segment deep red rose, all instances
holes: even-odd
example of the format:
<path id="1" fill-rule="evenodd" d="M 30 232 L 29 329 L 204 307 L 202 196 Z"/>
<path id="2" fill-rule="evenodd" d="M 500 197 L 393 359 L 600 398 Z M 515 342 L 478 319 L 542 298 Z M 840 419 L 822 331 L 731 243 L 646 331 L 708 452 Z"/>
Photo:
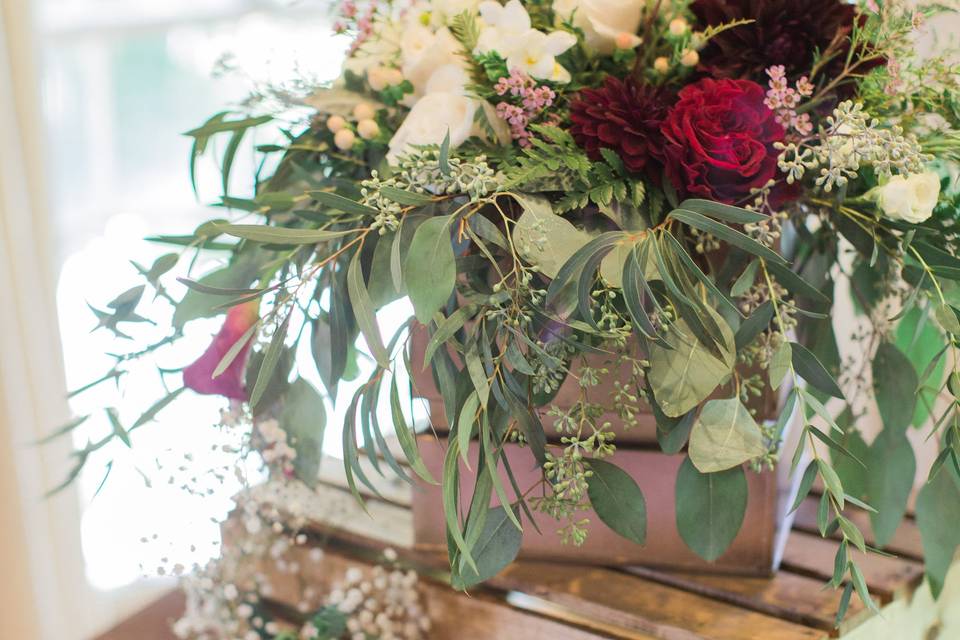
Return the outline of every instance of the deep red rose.
<path id="1" fill-rule="evenodd" d="M 224 357 L 234 345 L 259 320 L 259 301 L 256 300 L 230 307 L 225 322 L 209 346 L 198 360 L 183 370 L 184 386 L 200 394 L 219 395 L 232 399 L 246 401 L 248 397 L 244 381 L 244 375 L 250 348 L 254 340 L 249 339 L 227 368 L 218 377 L 213 377 L 213 373 Z"/>
<path id="2" fill-rule="evenodd" d="M 678 102 L 670 111 L 662 126 L 665 141 L 666 173 L 674 187 L 684 196 L 701 197 L 729 204 L 740 203 L 749 197 L 752 189 L 763 187 L 777 172 L 777 153 L 773 143 L 783 140 L 786 131 L 774 118 L 773 112 L 764 104 L 765 90 L 755 82 L 745 80 L 715 79 L 706 78 L 686 87 L 680 92 Z"/>

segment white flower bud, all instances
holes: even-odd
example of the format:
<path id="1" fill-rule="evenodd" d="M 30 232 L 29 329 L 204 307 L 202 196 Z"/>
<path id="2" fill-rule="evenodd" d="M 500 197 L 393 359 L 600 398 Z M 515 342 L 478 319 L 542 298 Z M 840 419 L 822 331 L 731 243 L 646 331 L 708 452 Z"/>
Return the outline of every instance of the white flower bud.
<path id="1" fill-rule="evenodd" d="M 688 49 L 684 51 L 681 57 L 681 64 L 686 67 L 695 67 L 699 62 L 700 58 L 699 54 L 696 50 Z"/>
<path id="2" fill-rule="evenodd" d="M 341 116 L 337 115 L 333 115 L 328 118 L 326 122 L 326 126 L 331 132 L 336 133 L 343 129 L 346 125 L 346 120 Z"/>
<path id="3" fill-rule="evenodd" d="M 670 67 L 670 62 L 667 57 L 661 56 L 654 60 L 653 66 L 656 71 L 661 74 L 665 74 L 669 71 Z"/>
<path id="4" fill-rule="evenodd" d="M 358 122 L 357 126 L 357 130 L 361 138 L 368 140 L 376 137 L 380 131 L 379 126 L 375 120 L 371 119 L 363 119 Z"/>
<path id="5" fill-rule="evenodd" d="M 668 29 L 671 35 L 677 37 L 684 35 L 688 31 L 689 26 L 685 18 L 681 17 L 677 17 L 670 21 Z"/>
<path id="6" fill-rule="evenodd" d="M 342 129 L 337 131 L 334 138 L 334 143 L 338 149 L 346 151 L 352 148 L 356 141 L 356 137 L 352 130 L 346 129 Z"/>
<path id="7" fill-rule="evenodd" d="M 356 105 L 353 110 L 353 116 L 358 120 L 372 119 L 375 115 L 375 109 L 370 103 L 362 102 Z"/>

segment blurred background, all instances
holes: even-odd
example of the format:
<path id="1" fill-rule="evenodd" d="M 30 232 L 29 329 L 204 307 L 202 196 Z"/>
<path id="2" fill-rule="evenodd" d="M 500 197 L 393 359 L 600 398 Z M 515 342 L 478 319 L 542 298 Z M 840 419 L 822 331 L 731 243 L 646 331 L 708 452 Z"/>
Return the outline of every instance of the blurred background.
<path id="1" fill-rule="evenodd" d="M 305 76 L 321 82 L 337 76 L 346 42 L 332 35 L 325 1 L 257 0 L 0 0 L 0 334 L 0 533 L 0 638 L 90 639 L 170 587 L 173 578 L 153 577 L 201 564 L 218 552 L 219 524 L 239 486 L 237 481 L 197 478 L 197 473 L 230 463 L 218 431 L 203 428 L 218 421 L 221 400 L 185 396 L 156 422 L 138 433 L 134 449 L 104 447 L 91 456 L 77 481 L 47 500 L 43 495 L 63 482 L 72 465 L 68 455 L 110 429 L 104 406 L 132 420 L 164 392 L 159 379 L 119 394 L 111 382 L 68 402 L 65 390 L 75 390 L 105 375 L 113 360 L 104 354 L 119 348 L 112 334 L 91 332 L 97 321 L 86 304 L 101 305 L 138 281 L 132 258 L 147 264 L 167 250 L 142 239 L 149 235 L 190 231 L 212 214 L 204 207 L 219 195 L 219 178 L 212 166 L 201 168 L 195 197 L 187 174 L 191 140 L 181 135 L 214 113 L 234 105 L 263 83 Z M 198 323 L 158 367 L 183 367 L 202 351 L 219 322 Z M 253 139 L 248 139 L 235 164 L 236 192 L 241 196 L 253 169 Z M 69 435 L 39 447 L 34 444 L 69 419 L 90 414 L 91 418 Z M 159 321 L 168 310 L 158 306 Z"/>

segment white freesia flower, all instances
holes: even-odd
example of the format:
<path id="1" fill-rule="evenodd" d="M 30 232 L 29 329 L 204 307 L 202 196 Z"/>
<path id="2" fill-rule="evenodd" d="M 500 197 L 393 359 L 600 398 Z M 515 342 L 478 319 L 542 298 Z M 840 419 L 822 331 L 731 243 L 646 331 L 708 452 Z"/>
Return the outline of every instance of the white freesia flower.
<path id="1" fill-rule="evenodd" d="M 912 174 L 906 178 L 900 175 L 892 177 L 884 184 L 874 189 L 871 193 L 884 215 L 890 219 L 916 224 L 929 219 L 937 203 L 940 191 L 940 180 L 938 174 L 929 171 L 919 174 Z"/>
<path id="2" fill-rule="evenodd" d="M 640 39 L 636 34 L 640 24 L 642 11 L 646 0 L 554 0 L 553 8 L 559 20 L 572 20 L 573 25 L 581 29 L 584 33 L 586 44 L 592 50 L 602 55 L 610 55 L 616 47 L 618 38 L 631 49 L 640 44 Z"/>
<path id="3" fill-rule="evenodd" d="M 531 29 L 531 21 L 525 7 L 517 0 L 510 0 L 506 5 L 502 5 L 498 2 L 488 0 L 480 3 L 479 8 L 483 28 L 480 34 L 476 50 L 479 53 L 495 52 L 506 58 L 512 51 L 520 46 L 523 38 Z"/>
<path id="4" fill-rule="evenodd" d="M 507 57 L 507 68 L 511 70 L 518 69 L 537 79 L 554 81 L 560 83 L 570 82 L 571 77 L 569 72 L 556 61 L 555 57 L 576 44 L 576 37 L 566 31 L 554 31 L 548 35 L 536 30 L 530 30 L 523 38 L 519 47 L 515 49 Z"/>
<path id="5" fill-rule="evenodd" d="M 511 0 L 504 5 L 488 0 L 479 4 L 482 28 L 476 49 L 477 54 L 494 52 L 506 59 L 508 70 L 519 69 L 538 79 L 564 83 L 570 80 L 570 73 L 556 62 L 554 58 L 576 44 L 576 36 L 564 31 L 557 31 L 547 34 L 531 28 L 531 21 L 525 7 L 517 0 Z"/>
<path id="6" fill-rule="evenodd" d="M 474 117 L 480 103 L 461 94 L 440 91 L 427 94 L 417 101 L 389 143 L 388 161 L 393 165 L 399 155 L 410 151 L 412 146 L 433 144 L 440 145 L 449 131 L 451 148 L 461 145 L 470 136 L 474 129 Z"/>

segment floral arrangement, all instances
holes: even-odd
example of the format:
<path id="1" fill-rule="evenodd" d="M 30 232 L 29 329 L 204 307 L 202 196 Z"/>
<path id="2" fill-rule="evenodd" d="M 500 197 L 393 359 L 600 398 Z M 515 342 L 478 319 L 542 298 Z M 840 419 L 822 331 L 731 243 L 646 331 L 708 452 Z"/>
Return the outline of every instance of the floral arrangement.
<path id="1" fill-rule="evenodd" d="M 357 461 L 361 450 L 405 476 L 442 483 L 453 583 L 465 588 L 496 573 L 509 559 L 478 543 L 494 517 L 510 522 L 503 535 L 515 548 L 534 511 L 550 513 L 572 545 L 588 537 L 590 524 L 574 516 L 588 504 L 609 527 L 641 543 L 646 520 L 643 494 L 609 459 L 617 445 L 604 411 L 613 408 L 627 427 L 652 410 L 663 450 L 687 456 L 677 495 L 710 495 L 737 526 L 720 536 L 732 541 L 746 505 L 743 474 L 791 461 L 802 472 L 797 505 L 820 482 L 819 531 L 839 539 L 832 585 L 874 606 L 852 551 L 884 547 L 904 514 L 917 469 L 907 431 L 925 427 L 941 447 L 916 504 L 931 588 L 937 595 L 960 537 L 953 522 L 960 499 L 960 391 L 954 371 L 960 322 L 957 162 L 960 158 L 960 77 L 949 46 L 930 56 L 916 54 L 915 35 L 944 4 L 910 6 L 899 0 L 528 0 L 343 1 L 335 29 L 353 40 L 340 78 L 330 86 L 259 92 L 237 113 L 221 112 L 193 131 L 192 166 L 213 148 L 220 151 L 225 216 L 205 223 L 188 235 L 155 239 L 181 248 L 141 270 L 147 282 L 97 310 L 100 325 L 121 335 L 148 285 L 174 305 L 172 334 L 161 343 L 121 357 L 103 380 L 119 378 L 129 362 L 179 339 L 186 322 L 225 313 L 226 321 L 206 353 L 182 371 L 183 385 L 148 410 L 132 427 L 144 425 L 186 388 L 233 399 L 231 419 L 253 424 L 251 447 L 277 477 L 314 484 L 325 417 L 322 394 L 297 373 L 315 365 L 330 396 L 368 357 L 375 369 L 351 399 L 341 428 L 346 477 L 359 499 L 361 485 L 377 491 Z M 432 478 L 417 452 L 404 373 L 427 368 L 441 393 L 450 434 L 442 478 Z M 246 133 L 279 129 L 282 143 L 261 144 L 253 197 L 229 193 L 231 166 Z M 543 474 L 536 487 L 512 486 L 498 475 L 507 443 L 524 445 Z M 686 544 L 703 556 L 703 538 L 716 534 L 697 517 L 702 500 L 677 500 L 677 522 Z M 202 276 L 182 275 L 187 293 L 175 300 L 162 283 L 200 251 L 223 256 L 224 266 Z M 844 336 L 859 357 L 847 363 L 836 343 L 835 310 L 852 305 L 858 321 Z M 407 297 L 415 315 L 401 326 L 380 326 L 377 310 Z M 779 419 L 764 421 L 750 402 L 781 390 Z M 877 405 L 884 431 L 868 445 L 857 425 Z M 479 470 L 470 503 L 460 501 L 461 459 Z M 782 451 L 783 429 L 795 414 L 803 424 L 799 447 Z M 581 388 L 581 402 L 559 407 L 552 399 L 568 379 Z M 413 331 L 428 333 L 424 360 L 412 359 L 407 344 Z M 400 465 L 384 442 L 383 427 L 395 433 L 410 467 Z M 872 539 L 848 516 L 851 509 L 870 512 Z M 631 372 L 603 394 L 600 383 L 614 370 Z M 597 354 L 614 359 L 609 370 L 590 364 Z M 128 430 L 116 419 L 110 438 L 126 438 Z M 492 495 L 512 508 L 487 511 Z M 479 462 L 467 459 L 471 440 L 479 444 Z"/>

